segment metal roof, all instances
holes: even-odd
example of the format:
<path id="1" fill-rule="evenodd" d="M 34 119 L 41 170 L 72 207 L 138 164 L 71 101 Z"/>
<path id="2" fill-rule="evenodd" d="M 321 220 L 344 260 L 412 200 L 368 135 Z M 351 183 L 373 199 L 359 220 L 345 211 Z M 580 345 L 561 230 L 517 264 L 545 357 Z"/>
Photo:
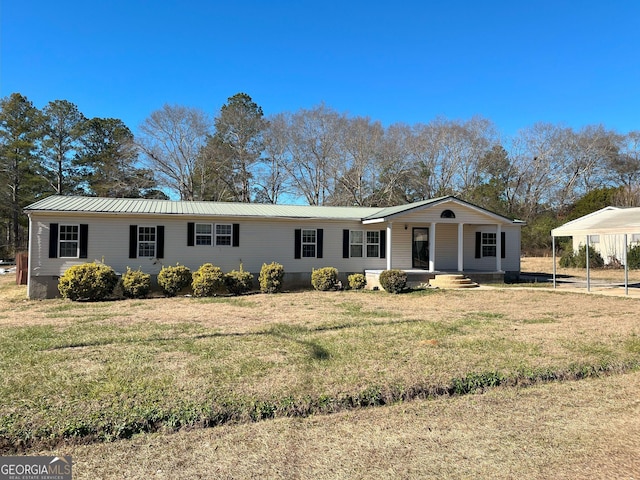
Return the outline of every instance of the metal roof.
<path id="1" fill-rule="evenodd" d="M 152 214 L 165 215 L 177 214 L 199 216 L 269 217 L 292 218 L 312 218 L 352 220 L 360 220 L 382 210 L 381 208 L 359 207 L 307 206 L 216 202 L 192 201 L 180 201 L 145 199 L 111 198 L 68 196 L 59 196 L 55 195 L 46 198 L 30 205 L 25 208 L 26 213 L 39 212 L 109 213 L 118 214 Z"/>
<path id="2" fill-rule="evenodd" d="M 505 217 L 478 206 L 452 196 L 445 196 L 402 205 L 383 208 L 379 211 L 363 219 L 366 223 L 370 223 L 381 220 L 386 220 L 392 217 L 404 214 L 411 211 L 451 202 L 468 207 L 482 214 L 492 217 L 497 220 L 507 223 L 517 224 L 522 226 L 523 222 Z"/>
<path id="3" fill-rule="evenodd" d="M 180 201 L 145 199 L 91 197 L 78 196 L 65 196 L 53 195 L 25 207 L 25 213 L 41 212 L 98 213 L 120 214 L 177 215 L 235 217 L 284 218 L 309 218 L 365 221 L 366 224 L 385 220 L 414 210 L 452 201 L 475 209 L 482 213 L 507 222 L 519 223 L 451 196 L 441 197 L 414 203 L 390 207 L 355 207 L 288 205 L 195 201 Z"/>
<path id="4" fill-rule="evenodd" d="M 629 208 L 607 207 L 569 222 L 552 230 L 551 233 L 554 237 L 579 235 L 609 234 L 640 233 L 640 207 Z"/>
<path id="5" fill-rule="evenodd" d="M 402 213 L 415 209 L 440 202 L 442 200 L 454 197 L 441 197 L 427 200 L 408 204 L 389 207 L 384 208 L 380 209 L 375 213 L 366 218 L 366 220 L 380 219 L 385 218 Z"/>

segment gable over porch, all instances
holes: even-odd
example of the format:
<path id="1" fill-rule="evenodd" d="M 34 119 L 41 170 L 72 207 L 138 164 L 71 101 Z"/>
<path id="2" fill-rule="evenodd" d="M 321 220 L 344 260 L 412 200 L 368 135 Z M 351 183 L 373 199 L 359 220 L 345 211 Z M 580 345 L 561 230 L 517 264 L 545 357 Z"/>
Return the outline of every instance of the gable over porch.
<path id="1" fill-rule="evenodd" d="M 453 197 L 445 197 L 415 204 L 385 209 L 376 215 L 363 220 L 363 224 L 380 224 L 386 229 L 386 269 L 402 269 L 412 276 L 441 273 L 461 273 L 504 278 L 505 274 L 511 277 L 519 275 L 520 265 L 520 229 L 523 223 L 508 219 Z"/>

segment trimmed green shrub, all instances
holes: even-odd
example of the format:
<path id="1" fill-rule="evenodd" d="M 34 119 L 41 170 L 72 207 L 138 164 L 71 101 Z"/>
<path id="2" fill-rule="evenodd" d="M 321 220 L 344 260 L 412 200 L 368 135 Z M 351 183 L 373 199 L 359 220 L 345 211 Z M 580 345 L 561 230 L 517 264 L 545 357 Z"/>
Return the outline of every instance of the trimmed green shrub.
<path id="1" fill-rule="evenodd" d="M 582 244 L 577 252 L 571 252 L 573 251 L 565 252 L 561 257 L 559 263 L 560 267 L 567 268 L 586 268 L 586 246 Z M 593 248 L 589 248 L 589 266 L 595 268 L 600 268 L 604 267 L 604 261 L 601 255 Z"/>
<path id="2" fill-rule="evenodd" d="M 178 292 L 187 287 L 188 287 L 192 280 L 192 275 L 190 270 L 188 267 L 177 264 L 176 266 L 163 267 L 158 275 L 157 281 L 165 296 L 171 297 L 176 296 Z"/>
<path id="3" fill-rule="evenodd" d="M 627 255 L 627 263 L 629 269 L 640 269 L 640 244 L 637 244 L 629 248 Z"/>
<path id="4" fill-rule="evenodd" d="M 240 295 L 251 291 L 253 287 L 254 276 L 249 272 L 244 272 L 241 264 L 239 271 L 233 270 L 225 274 L 223 280 L 225 286 L 228 292 L 235 295 Z"/>
<path id="5" fill-rule="evenodd" d="M 60 279 L 58 285 L 58 289 L 62 297 L 75 301 L 80 300 L 96 301 L 105 299 L 109 297 L 118 283 L 118 277 L 112 268 L 106 265 L 93 262 L 73 266 L 66 270 Z"/>
<path id="6" fill-rule="evenodd" d="M 357 290 L 365 288 L 367 282 L 365 274 L 358 273 L 353 274 L 348 276 L 349 288 Z"/>
<path id="7" fill-rule="evenodd" d="M 204 263 L 198 270 L 193 273 L 193 279 L 191 284 L 194 296 L 199 297 L 204 297 L 213 296 L 220 291 L 223 285 L 223 273 L 220 268 L 209 263 Z"/>
<path id="8" fill-rule="evenodd" d="M 123 295 L 128 298 L 145 298 L 149 293 L 151 289 L 151 275 L 145 273 L 140 270 L 131 270 L 128 266 L 126 272 L 122 278 L 122 287 Z"/>
<path id="9" fill-rule="evenodd" d="M 273 262 L 269 264 L 263 264 L 259 276 L 260 291 L 264 293 L 276 293 L 281 291 L 282 289 L 284 274 L 284 266 L 276 262 Z"/>
<path id="10" fill-rule="evenodd" d="M 314 288 L 319 291 L 326 291 L 335 289 L 338 285 L 338 270 L 333 267 L 325 267 L 312 271 L 311 282 Z"/>
<path id="11" fill-rule="evenodd" d="M 379 276 L 379 280 L 380 284 L 385 291 L 396 294 L 402 292 L 406 288 L 407 282 L 407 273 L 401 270 L 393 270 L 385 270 L 381 272 Z"/>
<path id="12" fill-rule="evenodd" d="M 572 250 L 568 250 L 563 253 L 560 258 L 559 262 L 559 266 L 562 268 L 573 268 L 575 265 L 575 255 L 573 251 Z"/>

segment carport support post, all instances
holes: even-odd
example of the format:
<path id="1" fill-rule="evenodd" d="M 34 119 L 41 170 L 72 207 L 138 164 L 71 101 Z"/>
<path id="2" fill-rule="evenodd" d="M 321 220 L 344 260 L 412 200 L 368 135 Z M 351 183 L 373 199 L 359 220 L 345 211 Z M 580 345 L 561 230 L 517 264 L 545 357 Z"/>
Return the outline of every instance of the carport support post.
<path id="1" fill-rule="evenodd" d="M 628 242 L 627 244 L 628 238 L 626 232 L 624 235 L 625 253 L 624 257 L 625 279 L 625 295 L 628 295 Z"/>
<path id="2" fill-rule="evenodd" d="M 555 236 L 552 235 L 552 246 L 553 274 L 553 287 L 555 290 L 556 286 L 556 257 L 555 240 Z"/>
<path id="3" fill-rule="evenodd" d="M 589 249 L 590 235 L 586 235 L 586 264 L 587 284 L 587 291 L 590 292 L 590 270 L 589 253 Z"/>

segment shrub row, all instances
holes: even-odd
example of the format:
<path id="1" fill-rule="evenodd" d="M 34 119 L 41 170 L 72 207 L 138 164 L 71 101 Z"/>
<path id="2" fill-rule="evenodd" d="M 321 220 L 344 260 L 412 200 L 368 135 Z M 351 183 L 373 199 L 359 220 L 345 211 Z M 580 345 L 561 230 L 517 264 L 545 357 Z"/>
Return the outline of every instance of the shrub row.
<path id="1" fill-rule="evenodd" d="M 341 286 L 338 280 L 338 270 L 333 267 L 323 267 L 312 271 L 311 280 L 312 286 L 317 290 L 322 291 L 335 290 Z M 405 271 L 392 269 L 381 272 L 379 279 L 380 284 L 385 291 L 396 294 L 405 290 L 407 286 L 407 275 Z M 356 290 L 365 288 L 367 282 L 365 275 L 357 273 L 348 276 L 347 280 L 350 288 Z"/>
<path id="2" fill-rule="evenodd" d="M 63 298 L 72 300 L 97 301 L 106 299 L 114 295 L 114 291 L 119 284 L 125 298 L 145 298 L 151 292 L 151 275 L 138 270 L 127 269 L 120 280 L 112 267 L 96 262 L 71 266 L 61 277 L 58 284 L 58 289 Z M 245 272 L 241 264 L 240 269 L 224 274 L 219 267 L 206 263 L 193 273 L 188 267 L 181 265 L 163 267 L 157 277 L 158 285 L 165 296 L 172 297 L 190 286 L 194 296 L 201 297 L 211 296 L 226 289 L 230 294 L 238 295 L 249 292 L 253 288 L 254 276 L 249 272 Z M 284 271 L 283 266 L 275 262 L 270 264 L 263 264 L 259 279 L 261 291 L 265 293 L 275 293 L 282 290 Z"/>
<path id="3" fill-rule="evenodd" d="M 120 284 L 123 296 L 127 298 L 145 298 L 151 290 L 151 276 L 139 270 L 127 269 L 120 282 L 117 275 L 111 267 L 100 263 L 86 263 L 70 267 L 59 280 L 58 288 L 62 296 L 74 300 L 99 301 L 112 296 L 116 286 Z M 163 267 L 157 277 L 158 285 L 165 296 L 172 297 L 189 287 L 195 297 L 213 296 L 225 289 L 230 293 L 236 295 L 247 293 L 253 288 L 254 276 L 240 268 L 224 274 L 220 268 L 210 263 L 206 263 L 193 273 L 188 267 L 181 265 Z M 275 293 L 281 291 L 284 277 L 284 267 L 274 262 L 269 264 L 263 264 L 259 277 L 260 290 L 264 293 Z M 342 287 L 338 279 L 338 270 L 332 266 L 312 270 L 311 283 L 315 289 L 321 291 L 335 290 Z M 398 294 L 406 288 L 407 274 L 400 270 L 385 270 L 380 275 L 380 284 L 385 291 Z M 357 273 L 348 276 L 349 287 L 353 289 L 363 289 L 366 285 L 366 276 Z"/>

